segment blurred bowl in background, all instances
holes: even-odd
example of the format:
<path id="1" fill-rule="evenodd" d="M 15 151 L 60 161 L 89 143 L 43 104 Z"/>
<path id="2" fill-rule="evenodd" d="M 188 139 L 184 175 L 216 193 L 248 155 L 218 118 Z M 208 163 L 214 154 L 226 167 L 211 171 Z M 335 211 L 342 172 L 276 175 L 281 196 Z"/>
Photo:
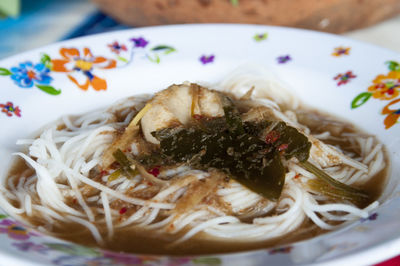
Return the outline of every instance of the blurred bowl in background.
<path id="1" fill-rule="evenodd" d="M 335 33 L 339 33 L 372 25 L 400 13 L 400 0 L 298 0 L 179 0 L 148 0 L 144 1 L 136 0 L 91 0 L 104 12 L 122 23 L 133 26 L 142 26 L 168 24 L 195 23 L 243 23 L 277 25 L 311 29 Z"/>

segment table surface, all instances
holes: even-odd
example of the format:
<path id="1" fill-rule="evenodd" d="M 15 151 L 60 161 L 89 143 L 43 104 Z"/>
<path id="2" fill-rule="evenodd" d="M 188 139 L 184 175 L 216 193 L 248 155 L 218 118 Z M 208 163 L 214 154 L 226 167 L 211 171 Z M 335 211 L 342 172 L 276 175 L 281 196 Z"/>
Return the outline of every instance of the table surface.
<path id="1" fill-rule="evenodd" d="M 105 30 L 115 30 L 128 27 L 119 25 L 111 19 L 107 18 L 99 18 L 98 12 L 95 6 L 87 0 L 37 0 L 33 1 L 27 0 L 22 0 L 22 8 L 21 16 L 15 19 L 10 18 L 4 20 L 0 20 L 0 36 L 8 36 L 0 41 L 0 59 L 64 39 L 81 35 L 101 32 Z M 344 36 L 354 39 L 375 44 L 395 51 L 400 52 L 400 34 L 398 34 L 400 27 L 400 15 L 396 17 L 383 22 L 371 27 L 342 34 Z M 24 36 L 24 42 L 21 41 L 21 36 Z M 90 29 L 86 29 L 89 25 Z"/>
<path id="2" fill-rule="evenodd" d="M 58 41 L 70 38 L 107 31 L 129 28 L 129 27 L 122 25 L 98 11 L 94 5 L 87 0 L 37 0 L 33 1 L 27 0 L 22 0 L 22 8 L 21 16 L 17 18 L 11 18 L 0 20 L 0 36 L 7 36 L 0 41 L 0 60 L 6 57 L 46 45 Z M 352 39 L 370 43 L 396 51 L 400 53 L 400 15 L 398 16 L 367 28 L 341 34 Z M 400 265 L 400 256 L 379 264 L 381 266 Z"/>

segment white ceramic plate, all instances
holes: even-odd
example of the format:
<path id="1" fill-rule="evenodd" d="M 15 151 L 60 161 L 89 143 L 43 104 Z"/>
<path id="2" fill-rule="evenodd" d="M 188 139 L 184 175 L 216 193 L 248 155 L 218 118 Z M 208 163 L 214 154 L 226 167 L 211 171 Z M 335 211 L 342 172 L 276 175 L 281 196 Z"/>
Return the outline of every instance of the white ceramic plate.
<path id="1" fill-rule="evenodd" d="M 11 153 L 19 148 L 14 144 L 18 138 L 25 138 L 41 127 L 65 114 L 77 114 L 108 105 L 123 97 L 148 92 L 158 91 L 173 83 L 179 83 L 185 80 L 215 82 L 242 63 L 253 62 L 267 66 L 295 90 L 303 102 L 309 105 L 346 118 L 366 131 L 377 135 L 380 140 L 386 144 L 391 160 L 390 181 L 381 200 L 383 204 L 367 219 L 357 221 L 344 229 L 288 246 L 229 255 L 173 258 L 118 254 L 102 250 L 84 247 L 42 235 L 18 223 L 4 213 L 0 221 L 0 245 L 1 263 L 12 262 L 31 264 L 82 265 L 89 264 L 102 265 L 149 264 L 181 265 L 218 264 L 233 265 L 286 265 L 298 263 L 321 263 L 372 264 L 400 253 L 400 191 L 397 180 L 400 172 L 400 160 L 398 152 L 400 148 L 400 65 L 400 55 L 384 49 L 328 34 L 287 28 L 246 25 L 186 25 L 144 28 L 97 35 L 58 43 L 0 61 L 0 126 L 0 174 L 3 179 L 11 159 Z"/>

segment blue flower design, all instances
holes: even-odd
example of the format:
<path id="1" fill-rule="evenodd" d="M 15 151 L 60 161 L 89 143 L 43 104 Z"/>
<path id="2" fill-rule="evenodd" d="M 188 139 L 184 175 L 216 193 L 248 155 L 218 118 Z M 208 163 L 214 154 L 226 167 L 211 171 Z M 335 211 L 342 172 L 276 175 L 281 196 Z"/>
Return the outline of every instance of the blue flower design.
<path id="1" fill-rule="evenodd" d="M 49 75 L 50 70 L 42 63 L 33 64 L 32 62 L 28 61 L 23 63 L 20 63 L 18 67 L 13 67 L 10 69 L 12 74 L 11 73 L 11 78 L 19 87 L 24 88 L 32 88 L 35 83 L 39 84 L 48 85 L 53 80 Z"/>

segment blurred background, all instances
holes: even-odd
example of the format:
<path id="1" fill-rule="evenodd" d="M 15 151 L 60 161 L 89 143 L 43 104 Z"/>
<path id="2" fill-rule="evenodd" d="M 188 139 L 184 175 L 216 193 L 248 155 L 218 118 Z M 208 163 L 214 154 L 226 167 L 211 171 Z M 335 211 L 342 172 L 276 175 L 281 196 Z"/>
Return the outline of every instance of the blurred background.
<path id="1" fill-rule="evenodd" d="M 100 0 L 0 0 L 0 59 L 15 54 L 61 40 L 103 32 L 142 26 L 166 24 L 215 22 L 266 24 L 304 28 L 340 34 L 352 38 L 379 45 L 400 52 L 400 0 L 246 0 Z"/>

